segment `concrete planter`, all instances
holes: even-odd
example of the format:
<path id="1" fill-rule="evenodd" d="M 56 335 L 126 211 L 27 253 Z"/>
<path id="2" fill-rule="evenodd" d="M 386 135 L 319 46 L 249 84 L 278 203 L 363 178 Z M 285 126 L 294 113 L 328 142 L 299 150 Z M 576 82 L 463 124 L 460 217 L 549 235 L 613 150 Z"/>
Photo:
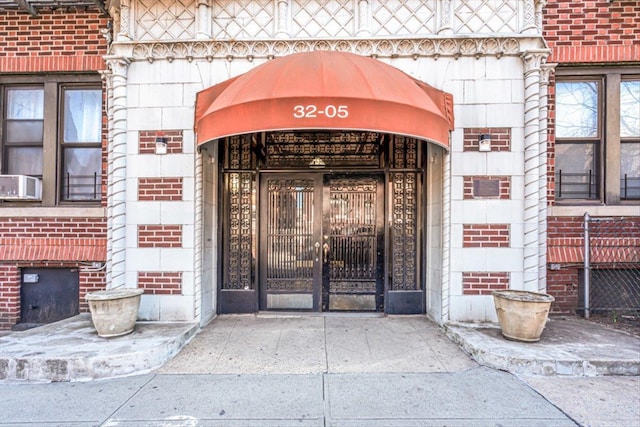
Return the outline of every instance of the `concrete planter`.
<path id="1" fill-rule="evenodd" d="M 93 323 L 100 337 L 115 337 L 128 334 L 134 330 L 139 308 L 141 296 L 144 291 L 141 289 L 111 289 L 93 292 L 87 294 L 86 299 L 88 303 Z"/>
<path id="2" fill-rule="evenodd" d="M 495 307 L 503 335 L 506 339 L 528 342 L 534 342 L 539 341 L 547 320 L 551 304 L 555 300 L 552 296 L 547 294 L 516 290 L 493 291 Z"/>

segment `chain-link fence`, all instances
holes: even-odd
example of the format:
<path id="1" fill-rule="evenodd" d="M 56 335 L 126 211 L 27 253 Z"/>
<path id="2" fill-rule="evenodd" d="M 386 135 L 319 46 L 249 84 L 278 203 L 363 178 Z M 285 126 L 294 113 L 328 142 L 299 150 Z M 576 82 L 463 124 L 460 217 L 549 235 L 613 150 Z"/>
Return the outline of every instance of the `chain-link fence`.
<path id="1" fill-rule="evenodd" d="M 617 314 L 640 315 L 640 221 L 632 218 L 591 218 L 585 213 L 584 231 L 585 238 L 584 286 L 582 292 L 586 318 L 592 313 L 605 314 L 613 313 Z"/>

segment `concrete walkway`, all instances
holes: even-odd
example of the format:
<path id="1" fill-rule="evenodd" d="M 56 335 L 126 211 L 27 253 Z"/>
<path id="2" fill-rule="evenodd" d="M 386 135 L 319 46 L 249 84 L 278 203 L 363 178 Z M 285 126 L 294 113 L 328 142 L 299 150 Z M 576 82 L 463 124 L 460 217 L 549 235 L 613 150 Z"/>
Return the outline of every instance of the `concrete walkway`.
<path id="1" fill-rule="evenodd" d="M 172 323 L 138 322 L 134 333 L 118 338 L 104 339 L 97 336 L 87 313 L 60 322 L 0 337 L 0 381 L 11 382 L 82 381 L 147 373 L 159 369 L 164 373 L 269 374 L 355 373 L 360 372 L 452 372 L 478 364 L 522 375 L 556 375 L 579 376 L 614 375 L 640 375 L 640 337 L 580 319 L 551 318 L 539 343 L 523 343 L 504 340 L 496 327 L 471 327 L 467 325 L 448 325 L 443 329 L 423 316 L 331 315 L 281 315 L 272 314 L 220 316 L 196 335 L 198 328 L 194 323 Z"/>
<path id="2" fill-rule="evenodd" d="M 448 325 L 444 330 L 423 316 L 309 315 L 258 315 L 220 316 L 198 333 L 196 324 L 176 323 L 168 324 L 139 322 L 133 334 L 111 339 L 98 338 L 87 314 L 28 331 L 8 333 L 0 338 L 0 425 L 38 426 L 42 425 L 161 426 L 393 426 L 588 426 L 637 425 L 640 418 L 640 379 L 637 375 L 640 358 L 640 338 L 580 319 L 551 319 L 539 343 L 529 344 L 505 341 L 495 326 Z"/>

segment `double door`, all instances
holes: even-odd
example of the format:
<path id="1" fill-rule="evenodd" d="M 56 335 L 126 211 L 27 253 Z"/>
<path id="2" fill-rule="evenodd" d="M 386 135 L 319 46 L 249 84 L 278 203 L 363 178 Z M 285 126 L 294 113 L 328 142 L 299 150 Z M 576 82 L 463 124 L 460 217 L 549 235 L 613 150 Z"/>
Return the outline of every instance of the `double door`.
<path id="1" fill-rule="evenodd" d="M 365 311 L 382 311 L 384 303 L 384 211 L 383 176 L 374 174 L 340 174 L 318 173 L 292 174 L 268 173 L 261 178 L 260 201 L 260 310 Z"/>

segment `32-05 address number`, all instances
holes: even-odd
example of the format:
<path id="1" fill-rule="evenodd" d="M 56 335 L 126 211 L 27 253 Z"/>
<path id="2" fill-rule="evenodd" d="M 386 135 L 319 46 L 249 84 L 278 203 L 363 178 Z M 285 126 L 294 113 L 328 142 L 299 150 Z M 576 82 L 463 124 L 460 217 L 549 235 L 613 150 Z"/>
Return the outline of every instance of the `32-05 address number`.
<path id="1" fill-rule="evenodd" d="M 311 104 L 307 105 L 297 105 L 293 107 L 293 118 L 316 118 L 323 116 L 330 118 L 339 118 L 343 119 L 348 117 L 349 113 L 348 106 L 344 105 L 334 106 L 336 105 L 326 105 L 323 109 L 319 109 L 315 104 Z"/>

